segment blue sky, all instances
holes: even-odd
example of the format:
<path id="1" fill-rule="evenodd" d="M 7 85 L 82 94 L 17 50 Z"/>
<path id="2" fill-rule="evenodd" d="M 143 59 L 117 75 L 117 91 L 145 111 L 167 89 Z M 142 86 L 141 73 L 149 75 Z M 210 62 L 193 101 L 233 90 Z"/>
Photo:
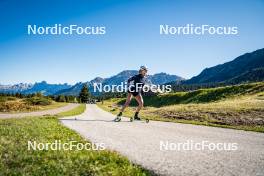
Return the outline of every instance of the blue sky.
<path id="1" fill-rule="evenodd" d="M 68 83 L 73 84 L 79 81 L 87 81 L 97 76 L 108 77 L 126 69 L 136 69 L 141 65 L 148 65 L 151 74 L 161 72 L 165 72 L 189 78 L 200 73 L 202 69 L 229 61 L 242 54 L 256 50 L 264 47 L 264 0 L 247 0 L 243 1 L 233 0 L 212 1 L 206 0 L 158 0 L 144 0 L 118 1 L 112 0 L 98 1 L 75 0 L 69 1 L 55 1 L 47 0 L 33 1 L 27 0 L 23 1 L 5 0 L 0 2 L 0 24 L 0 84 L 10 84 L 22 82 L 32 83 L 44 80 L 50 83 Z M 183 26 L 189 23 L 197 25 L 207 24 L 215 26 L 238 26 L 240 35 L 219 36 L 215 35 L 164 36 L 159 34 L 159 24 L 167 24 L 173 26 Z M 106 26 L 106 35 L 94 36 L 87 35 L 73 36 L 62 35 L 58 36 L 42 35 L 27 35 L 27 24 L 47 26 L 58 24 L 66 25 L 75 24 L 82 26 Z"/>

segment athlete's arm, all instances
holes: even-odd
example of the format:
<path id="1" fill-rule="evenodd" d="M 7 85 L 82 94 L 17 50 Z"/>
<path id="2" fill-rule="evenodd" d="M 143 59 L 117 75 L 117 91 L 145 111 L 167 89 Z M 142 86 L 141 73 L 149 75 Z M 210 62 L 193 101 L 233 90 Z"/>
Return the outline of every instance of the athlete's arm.
<path id="1" fill-rule="evenodd" d="M 129 78 L 127 82 L 127 83 L 131 83 L 130 82 L 135 80 L 135 76 L 133 76 Z"/>

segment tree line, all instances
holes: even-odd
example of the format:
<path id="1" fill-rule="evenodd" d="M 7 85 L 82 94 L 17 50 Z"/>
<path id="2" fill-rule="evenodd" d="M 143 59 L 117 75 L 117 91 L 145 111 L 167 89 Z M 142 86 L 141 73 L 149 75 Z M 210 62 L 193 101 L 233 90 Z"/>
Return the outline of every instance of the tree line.
<path id="1" fill-rule="evenodd" d="M 79 96 L 67 95 L 49 95 L 45 96 L 40 92 L 29 94 L 23 94 L 19 92 L 15 93 L 0 93 L 0 96 L 4 96 L 20 98 L 28 98 L 39 97 L 44 98 L 51 99 L 54 101 L 59 102 L 76 103 L 87 103 L 93 101 L 94 101 L 95 98 L 91 95 L 86 84 L 82 87 L 80 94 L 79 92 Z"/>

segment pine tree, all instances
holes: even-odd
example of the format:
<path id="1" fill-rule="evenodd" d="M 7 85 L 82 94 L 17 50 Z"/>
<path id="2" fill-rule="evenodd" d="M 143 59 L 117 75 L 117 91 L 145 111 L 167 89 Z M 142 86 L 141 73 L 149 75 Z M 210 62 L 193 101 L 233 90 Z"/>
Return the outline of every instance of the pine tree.
<path id="1" fill-rule="evenodd" d="M 79 96 L 81 103 L 86 103 L 89 99 L 90 95 L 87 84 L 84 84 L 79 95 Z"/>
<path id="2" fill-rule="evenodd" d="M 66 102 L 65 96 L 63 95 L 59 95 L 56 99 L 57 102 Z"/>
<path id="3" fill-rule="evenodd" d="M 38 97 L 42 97 L 43 96 L 41 92 L 37 92 L 36 95 Z"/>

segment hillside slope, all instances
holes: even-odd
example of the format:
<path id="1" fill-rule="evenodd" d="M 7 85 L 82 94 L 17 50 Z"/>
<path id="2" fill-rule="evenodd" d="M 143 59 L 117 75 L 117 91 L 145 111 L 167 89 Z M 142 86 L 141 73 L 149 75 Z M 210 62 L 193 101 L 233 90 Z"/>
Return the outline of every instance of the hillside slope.
<path id="1" fill-rule="evenodd" d="M 147 106 L 159 107 L 177 104 L 203 103 L 213 102 L 226 99 L 243 96 L 248 95 L 250 95 L 264 92 L 264 82 L 258 82 L 260 83 L 255 83 L 245 84 L 215 88 L 201 89 L 189 92 L 182 92 L 170 93 L 162 95 L 152 96 L 145 96 L 144 99 L 144 105 Z M 132 101 L 131 105 L 137 105 L 136 101 Z M 119 102 L 119 104 L 123 104 L 125 100 L 123 100 Z"/>
<path id="2" fill-rule="evenodd" d="M 209 83 L 226 82 L 230 82 L 237 77 L 241 77 L 238 79 L 236 79 L 236 81 L 240 80 L 241 82 L 250 80 L 251 81 L 260 81 L 264 80 L 263 74 L 257 74 L 253 76 L 255 77 L 248 77 L 247 73 L 250 72 L 254 72 L 256 69 L 264 67 L 264 48 L 263 48 L 250 53 L 247 53 L 236 58 L 232 61 L 209 68 L 204 69 L 200 74 L 186 81 L 183 82 L 186 84 L 198 84 Z M 242 76 L 245 75 L 245 77 Z"/>
<path id="3" fill-rule="evenodd" d="M 141 117 L 155 120 L 197 124 L 201 125 L 205 125 L 241 129 L 255 131 L 264 132 L 264 82 L 257 83 L 253 83 L 206 89 L 201 89 L 189 92 L 180 92 L 154 96 L 144 96 L 144 107 L 140 113 Z M 98 103 L 102 108 L 115 114 L 118 113 L 121 106 L 125 102 L 125 98 L 114 98 L 107 100 L 102 104 Z M 124 116 L 132 117 L 137 105 L 136 101 L 133 99 L 131 103 L 131 107 L 124 112 Z"/>

